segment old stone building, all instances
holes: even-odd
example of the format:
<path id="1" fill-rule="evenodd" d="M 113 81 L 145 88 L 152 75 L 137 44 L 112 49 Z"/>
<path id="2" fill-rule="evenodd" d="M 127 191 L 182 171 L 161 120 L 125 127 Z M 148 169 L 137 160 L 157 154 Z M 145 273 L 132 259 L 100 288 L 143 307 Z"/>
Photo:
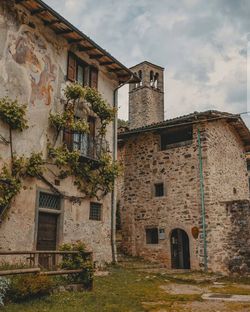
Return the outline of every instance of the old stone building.
<path id="1" fill-rule="evenodd" d="M 63 91 L 69 81 L 75 81 L 84 86 L 89 86 L 98 90 L 111 107 L 115 104 L 113 100 L 115 91 L 120 84 L 134 77 L 132 72 L 89 38 L 43 2 L 38 0 L 20 1 L 0 1 L 0 98 L 7 96 L 13 99 L 17 99 L 19 103 L 27 103 L 27 115 L 29 128 L 22 132 L 13 132 L 13 154 L 29 156 L 33 152 L 42 152 L 45 160 L 47 156 L 47 143 L 54 135 L 49 123 L 49 114 L 63 111 L 64 100 Z M 6 215 L 1 221 L 0 228 L 0 250 L 32 250 L 57 249 L 59 245 L 65 242 L 83 241 L 94 254 L 94 260 L 102 262 L 111 260 L 111 193 L 102 198 L 83 198 L 75 185 L 72 176 L 60 181 L 54 174 L 52 168 L 48 168 L 45 173 L 46 180 L 29 177 L 25 180 L 20 193 L 13 199 Z M 70 140 L 74 142 L 73 149 L 80 151 L 82 162 L 98 161 L 98 156 L 96 152 L 98 143 L 95 132 L 99 122 L 95 114 L 85 107 L 83 102 L 84 115 L 80 115 L 89 122 L 90 132 L 86 137 L 78 133 L 70 133 Z M 1 138 L 0 143 L 1 162 L 0 167 L 9 162 L 11 156 L 8 141 L 3 139 L 9 137 L 9 131 L 5 124 L 1 122 L 0 127 Z M 107 151 L 112 152 L 113 141 L 114 137 L 112 122 L 108 127 L 105 142 L 108 146 Z M 63 143 L 65 138 L 61 132 L 56 143 Z"/>
<path id="2" fill-rule="evenodd" d="M 130 87 L 129 102 L 129 128 L 119 133 L 119 157 L 124 169 L 123 174 L 119 181 L 119 204 L 121 217 L 122 247 L 124 252 L 164 264 L 167 268 L 200 270 L 207 267 L 210 271 L 227 273 L 237 271 L 244 272 L 250 268 L 250 216 L 248 175 L 245 154 L 250 148 L 250 132 L 239 115 L 215 111 L 197 112 L 187 115 L 163 121 L 163 69 L 148 62 L 144 62 L 132 68 L 142 79 L 141 84 L 135 84 Z"/>

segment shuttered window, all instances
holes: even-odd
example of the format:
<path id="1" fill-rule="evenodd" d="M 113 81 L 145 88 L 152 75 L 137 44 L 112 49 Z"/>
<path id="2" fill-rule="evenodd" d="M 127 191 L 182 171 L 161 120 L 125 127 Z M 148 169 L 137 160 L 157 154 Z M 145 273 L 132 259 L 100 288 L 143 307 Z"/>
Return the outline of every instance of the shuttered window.
<path id="1" fill-rule="evenodd" d="M 64 129 L 63 136 L 63 141 L 64 143 L 67 147 L 69 151 L 72 151 L 73 147 L 73 134 L 70 130 L 66 129 Z"/>
<path id="2" fill-rule="evenodd" d="M 68 80 L 72 81 L 72 82 L 76 81 L 76 60 L 75 56 L 71 53 L 69 53 L 68 56 L 68 65 L 67 76 Z"/>
<path id="3" fill-rule="evenodd" d="M 94 67 L 89 65 L 83 61 L 78 57 L 71 52 L 69 52 L 68 57 L 67 79 L 73 82 L 77 82 L 81 85 L 85 86 L 89 86 L 97 89 L 98 85 L 98 70 Z"/>
<path id="4" fill-rule="evenodd" d="M 93 68 L 91 68 L 90 75 L 90 87 L 97 89 L 98 87 L 98 73 L 97 69 Z"/>

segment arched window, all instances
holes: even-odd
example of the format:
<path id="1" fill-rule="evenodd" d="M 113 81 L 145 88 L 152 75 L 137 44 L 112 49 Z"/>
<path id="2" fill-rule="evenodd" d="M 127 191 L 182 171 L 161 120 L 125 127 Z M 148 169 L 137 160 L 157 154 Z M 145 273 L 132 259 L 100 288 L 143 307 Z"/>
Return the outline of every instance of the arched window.
<path id="1" fill-rule="evenodd" d="M 153 87 L 154 85 L 154 72 L 152 71 L 150 71 L 150 86 Z"/>
<path id="2" fill-rule="evenodd" d="M 138 76 L 141 80 L 139 84 L 139 86 L 142 86 L 142 71 L 140 70 L 139 69 Z"/>
<path id="3" fill-rule="evenodd" d="M 159 80 L 158 82 L 159 78 L 159 74 L 157 72 L 154 77 L 154 87 L 157 88 L 158 88 L 158 84 Z"/>
<path id="4" fill-rule="evenodd" d="M 140 85 L 137 83 L 136 83 L 134 84 L 134 88 L 136 88 Z M 137 76 L 138 76 L 136 72 L 133 73 Z"/>

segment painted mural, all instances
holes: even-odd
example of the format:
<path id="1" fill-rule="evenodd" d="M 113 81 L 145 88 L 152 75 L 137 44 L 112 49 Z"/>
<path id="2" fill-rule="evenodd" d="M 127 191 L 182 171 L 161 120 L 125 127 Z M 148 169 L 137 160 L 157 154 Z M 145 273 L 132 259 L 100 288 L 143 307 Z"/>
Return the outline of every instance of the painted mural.
<path id="1" fill-rule="evenodd" d="M 45 105 L 49 105 L 52 103 L 54 87 L 56 78 L 56 72 L 57 68 L 55 64 L 53 64 L 49 49 L 44 39 L 39 35 L 35 33 L 28 30 L 21 30 L 17 36 L 12 35 L 8 48 L 8 50 L 13 60 L 18 64 L 24 67 L 28 72 L 31 84 L 31 89 L 30 102 L 33 106 L 38 103 L 44 103 Z"/>

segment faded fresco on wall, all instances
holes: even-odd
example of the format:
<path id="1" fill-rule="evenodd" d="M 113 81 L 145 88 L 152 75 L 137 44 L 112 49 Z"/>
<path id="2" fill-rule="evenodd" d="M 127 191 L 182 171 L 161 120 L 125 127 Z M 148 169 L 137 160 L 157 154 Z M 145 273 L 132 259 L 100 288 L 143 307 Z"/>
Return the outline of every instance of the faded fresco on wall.
<path id="1" fill-rule="evenodd" d="M 56 65 L 52 61 L 51 57 L 49 53 L 47 44 L 43 38 L 39 35 L 28 30 L 23 30 L 17 35 L 11 34 L 10 42 L 8 46 L 8 50 L 14 61 L 18 64 L 24 67 L 28 72 L 31 83 L 31 88 L 30 103 L 33 105 L 43 102 L 45 105 L 49 105 L 52 103 L 54 87 L 56 78 Z"/>

